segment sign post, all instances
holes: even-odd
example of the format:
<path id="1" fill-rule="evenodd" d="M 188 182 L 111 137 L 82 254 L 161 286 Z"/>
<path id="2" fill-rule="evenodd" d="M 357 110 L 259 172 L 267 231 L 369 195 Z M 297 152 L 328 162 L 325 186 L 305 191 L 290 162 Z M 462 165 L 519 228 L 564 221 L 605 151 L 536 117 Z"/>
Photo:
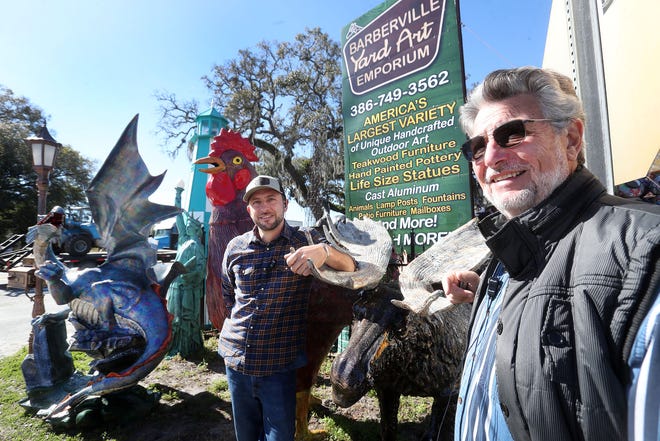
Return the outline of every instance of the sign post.
<path id="1" fill-rule="evenodd" d="M 383 222 L 391 233 L 396 253 L 422 251 L 434 243 L 439 237 L 452 231 L 472 218 L 472 206 L 469 185 L 469 167 L 459 148 L 465 138 L 458 125 L 458 109 L 464 102 L 464 77 L 456 0 L 389 0 L 354 21 L 342 31 L 343 106 L 346 176 L 346 207 L 348 217 L 368 217 Z"/>

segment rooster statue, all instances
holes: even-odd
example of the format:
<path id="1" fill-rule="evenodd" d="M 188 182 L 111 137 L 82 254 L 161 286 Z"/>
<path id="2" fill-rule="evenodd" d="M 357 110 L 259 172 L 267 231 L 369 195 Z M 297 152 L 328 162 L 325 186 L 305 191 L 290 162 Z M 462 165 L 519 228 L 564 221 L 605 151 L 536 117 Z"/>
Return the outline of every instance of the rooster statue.
<path id="1" fill-rule="evenodd" d="M 214 139 L 208 156 L 195 161 L 195 164 L 206 164 L 210 166 L 198 170 L 210 175 L 206 187 L 206 194 L 213 207 L 209 228 L 206 287 L 206 302 L 209 318 L 214 327 L 220 330 L 228 312 L 222 300 L 221 285 L 221 278 L 222 259 L 228 242 L 233 238 L 253 228 L 253 223 L 248 214 L 246 203 L 242 200 L 246 186 L 257 173 L 252 163 L 259 159 L 254 153 L 255 147 L 238 133 L 223 128 Z"/>

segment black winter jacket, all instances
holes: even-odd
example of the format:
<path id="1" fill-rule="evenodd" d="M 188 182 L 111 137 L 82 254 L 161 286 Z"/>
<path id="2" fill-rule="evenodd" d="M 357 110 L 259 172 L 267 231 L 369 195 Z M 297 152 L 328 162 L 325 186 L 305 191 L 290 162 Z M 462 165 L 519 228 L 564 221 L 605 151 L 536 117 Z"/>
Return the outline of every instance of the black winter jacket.
<path id="1" fill-rule="evenodd" d="M 658 292 L 660 277 L 658 262 L 660 235 L 660 207 L 608 195 L 598 180 L 584 168 L 580 168 L 545 201 L 538 206 L 509 221 L 497 213 L 482 220 L 479 226 L 494 257 L 482 280 L 488 280 L 498 258 L 511 274 L 497 326 L 496 371 L 500 401 L 508 425 L 515 440 L 586 440 L 625 439 L 626 430 L 628 370 L 626 362 L 636 331 Z M 475 298 L 475 306 L 483 299 L 486 283 L 482 283 Z"/>

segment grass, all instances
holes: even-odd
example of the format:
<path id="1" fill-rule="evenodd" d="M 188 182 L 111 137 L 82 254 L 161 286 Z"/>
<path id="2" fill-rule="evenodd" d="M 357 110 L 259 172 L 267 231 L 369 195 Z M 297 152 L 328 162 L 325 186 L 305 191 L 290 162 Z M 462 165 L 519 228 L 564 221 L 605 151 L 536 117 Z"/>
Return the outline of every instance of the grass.
<path id="1" fill-rule="evenodd" d="M 27 346 L 14 355 L 0 359 L 0 441 L 20 441 L 24 440 L 36 441 L 47 440 L 51 441 L 62 440 L 72 441 L 77 440 L 82 441 L 86 439 L 81 435 L 71 435 L 54 433 L 50 425 L 42 420 L 26 413 L 18 403 L 22 399 L 26 397 L 25 384 L 20 366 L 27 353 Z M 82 354 L 74 354 L 74 362 L 76 369 L 85 372 L 88 367 L 89 358 Z M 108 438 L 98 438 L 103 441 Z"/>
<path id="2" fill-rule="evenodd" d="M 25 348 L 12 356 L 0 358 L 0 441 L 126 441 L 159 439 L 170 441 L 180 440 L 211 441 L 233 440 L 230 398 L 226 378 L 218 368 L 220 360 L 216 352 L 217 338 L 206 336 L 204 349 L 194 361 L 185 360 L 178 356 L 165 359 L 142 383 L 150 392 L 156 392 L 160 398 L 159 404 L 143 419 L 128 422 L 120 421 L 115 424 L 101 423 L 91 428 L 66 431 L 54 428 L 40 418 L 26 412 L 18 403 L 26 394 L 21 364 L 27 352 Z M 372 391 L 362 398 L 362 407 L 357 405 L 348 409 L 340 409 L 331 402 L 331 390 L 329 375 L 332 360 L 328 358 L 321 368 L 317 385 L 312 393 L 323 400 L 323 406 L 313 408 L 310 417 L 310 428 L 324 428 L 327 434 L 321 440 L 334 441 L 380 441 L 377 401 Z M 411 397 L 402 396 L 399 414 L 399 441 L 415 441 L 426 427 L 432 402 L 431 398 Z M 73 353 L 75 368 L 81 372 L 87 372 L 89 359 L 85 354 Z M 196 386 L 195 392 L 190 390 L 191 384 Z"/>
<path id="3" fill-rule="evenodd" d="M 212 381 L 209 390 L 211 392 L 219 395 L 222 397 L 223 395 L 229 398 L 229 392 L 228 383 L 226 379 L 219 379 Z"/>
<path id="4" fill-rule="evenodd" d="M 86 428 L 70 431 L 55 428 L 41 418 L 25 410 L 18 402 L 27 396 L 21 365 L 27 353 L 27 346 L 12 356 L 0 358 L 0 441 L 98 441 L 128 441 L 134 439 L 130 431 L 117 426 L 104 428 L 102 423 L 99 428 L 86 430 Z M 174 377 L 198 379 L 208 373 L 208 358 L 217 358 L 214 347 L 205 347 L 198 362 L 192 363 L 187 362 L 178 355 L 162 361 L 154 372 L 160 372 L 160 377 Z M 185 399 L 185 393 L 156 381 L 145 385 L 149 392 L 158 394 L 160 401 L 166 405 L 175 405 Z M 88 372 L 90 359 L 87 355 L 77 352 L 72 352 L 75 369 L 84 373 Z M 217 380 L 210 386 L 219 393 L 227 389 L 226 381 Z M 149 419 L 172 421 L 172 415 L 150 415 Z M 179 437 L 175 436 L 166 439 L 202 439 L 183 435 Z M 227 401 L 229 395 L 226 391 Z"/>

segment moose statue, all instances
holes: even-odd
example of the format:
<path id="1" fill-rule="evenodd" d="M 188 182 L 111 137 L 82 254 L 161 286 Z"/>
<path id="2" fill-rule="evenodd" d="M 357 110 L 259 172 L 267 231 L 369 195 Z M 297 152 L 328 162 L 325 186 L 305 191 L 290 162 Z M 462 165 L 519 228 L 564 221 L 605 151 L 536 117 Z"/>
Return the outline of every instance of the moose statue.
<path id="1" fill-rule="evenodd" d="M 451 305 L 440 290 L 435 290 L 445 273 L 459 269 L 479 269 L 488 257 L 489 251 L 476 227 L 475 221 L 471 221 L 442 239 L 403 268 L 397 280 L 389 283 L 381 282 L 374 290 L 364 290 L 355 305 L 350 339 L 347 347 L 334 361 L 331 368 L 333 399 L 340 407 L 350 407 L 371 389 L 375 390 L 379 401 L 381 436 L 383 441 L 396 441 L 398 420 L 397 416 L 401 395 L 434 397 L 430 426 L 422 440 L 449 439 L 453 438 L 453 414 L 455 410 L 454 400 L 467 336 L 467 326 L 470 312 L 469 305 Z M 437 437 L 442 427 L 442 438 Z"/>

